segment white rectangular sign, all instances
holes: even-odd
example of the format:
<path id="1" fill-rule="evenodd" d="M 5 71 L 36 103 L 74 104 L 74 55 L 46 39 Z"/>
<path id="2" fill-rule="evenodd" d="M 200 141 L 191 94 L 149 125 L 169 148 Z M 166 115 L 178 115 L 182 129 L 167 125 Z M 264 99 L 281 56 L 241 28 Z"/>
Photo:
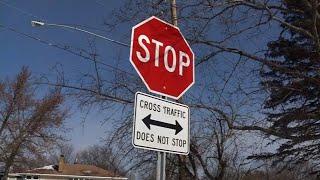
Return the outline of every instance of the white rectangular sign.
<path id="1" fill-rule="evenodd" d="M 134 118 L 133 127 L 133 138 L 132 140 L 134 147 L 178 154 L 182 154 L 187 155 L 189 152 L 189 139 L 190 129 L 189 131 L 190 114 L 189 107 L 185 105 L 170 101 L 143 93 L 137 92 L 135 96 Z"/>

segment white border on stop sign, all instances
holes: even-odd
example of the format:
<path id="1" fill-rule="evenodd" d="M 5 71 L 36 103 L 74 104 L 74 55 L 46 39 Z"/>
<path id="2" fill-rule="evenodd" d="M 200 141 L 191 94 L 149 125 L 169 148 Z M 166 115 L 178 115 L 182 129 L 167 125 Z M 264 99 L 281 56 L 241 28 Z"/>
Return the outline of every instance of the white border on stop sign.
<path id="1" fill-rule="evenodd" d="M 191 48 L 181 32 L 179 28 L 167 22 L 160 19 L 155 16 L 152 16 L 147 19 L 143 21 L 132 27 L 131 36 L 130 56 L 130 63 L 132 64 L 139 76 L 142 80 L 146 86 L 149 91 L 153 93 L 158 94 L 162 96 L 166 96 L 171 98 L 177 100 L 188 90 L 192 87 L 191 86 L 195 83 L 195 56 Z M 143 77 L 138 70 L 138 69 L 134 63 L 133 64 L 132 58 L 133 48 L 132 50 L 133 45 L 133 41 L 134 29 L 146 23 L 152 19 L 156 19 L 178 30 L 182 37 L 185 43 L 186 43 L 192 54 L 193 58 L 192 67 L 193 65 L 193 82 L 178 96 L 177 97 L 162 93 L 151 89 L 144 79 Z"/>

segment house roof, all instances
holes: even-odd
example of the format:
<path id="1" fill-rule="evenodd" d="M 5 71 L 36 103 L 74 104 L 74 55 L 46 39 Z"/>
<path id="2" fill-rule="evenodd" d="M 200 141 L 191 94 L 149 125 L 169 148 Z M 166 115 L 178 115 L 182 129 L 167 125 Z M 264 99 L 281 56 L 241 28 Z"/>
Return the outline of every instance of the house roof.
<path id="1" fill-rule="evenodd" d="M 44 174 L 61 175 L 65 175 L 84 176 L 90 176 L 109 177 L 118 177 L 120 176 L 114 173 L 103 169 L 92 165 L 76 164 L 64 164 L 63 167 L 63 169 L 59 171 L 59 166 L 55 165 L 52 165 L 34 169 L 26 171 L 25 173 L 31 174 L 29 173 L 36 174 Z"/>

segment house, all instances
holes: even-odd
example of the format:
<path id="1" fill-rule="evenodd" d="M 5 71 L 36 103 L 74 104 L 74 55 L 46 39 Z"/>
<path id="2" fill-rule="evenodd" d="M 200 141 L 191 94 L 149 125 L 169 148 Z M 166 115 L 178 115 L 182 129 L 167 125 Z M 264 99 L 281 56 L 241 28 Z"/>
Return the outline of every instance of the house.
<path id="1" fill-rule="evenodd" d="M 10 173 L 8 180 L 127 180 L 127 178 L 117 175 L 111 172 L 98 167 L 92 165 L 78 164 L 67 164 L 64 160 L 64 156 L 61 156 L 59 160 L 59 165 L 50 165 L 30 170 L 22 172 Z"/>

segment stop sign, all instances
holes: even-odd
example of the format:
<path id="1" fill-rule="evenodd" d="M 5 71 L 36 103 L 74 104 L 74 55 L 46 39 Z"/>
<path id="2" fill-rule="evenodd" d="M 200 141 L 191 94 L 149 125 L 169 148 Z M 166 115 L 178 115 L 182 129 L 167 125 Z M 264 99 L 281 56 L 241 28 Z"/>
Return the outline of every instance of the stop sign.
<path id="1" fill-rule="evenodd" d="M 194 64 L 194 54 L 178 28 L 153 16 L 132 27 L 132 32 L 130 56 L 130 61 L 147 87 L 149 91 L 176 99 L 179 99 L 194 83 L 195 73 Z"/>

